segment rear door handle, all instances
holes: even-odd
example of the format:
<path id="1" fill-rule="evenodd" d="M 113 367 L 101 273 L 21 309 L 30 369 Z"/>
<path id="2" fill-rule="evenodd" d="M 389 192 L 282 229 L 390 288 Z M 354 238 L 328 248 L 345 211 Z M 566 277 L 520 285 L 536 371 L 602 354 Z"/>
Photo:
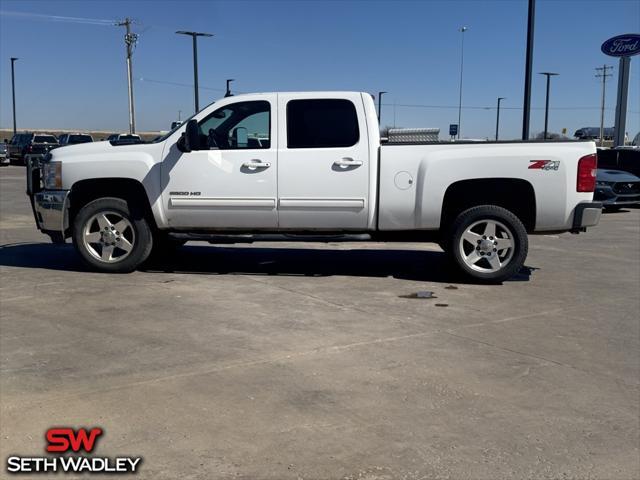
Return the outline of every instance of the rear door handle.
<path id="1" fill-rule="evenodd" d="M 343 158 L 335 161 L 334 164 L 340 167 L 344 168 L 351 167 L 355 167 L 363 165 L 363 161 L 355 160 L 349 157 L 345 157 Z"/>
<path id="2" fill-rule="evenodd" d="M 250 160 L 252 161 L 242 163 L 244 164 L 241 165 L 246 168 L 253 169 L 264 168 L 268 168 L 272 165 L 271 164 L 270 162 L 262 162 L 259 160 Z"/>

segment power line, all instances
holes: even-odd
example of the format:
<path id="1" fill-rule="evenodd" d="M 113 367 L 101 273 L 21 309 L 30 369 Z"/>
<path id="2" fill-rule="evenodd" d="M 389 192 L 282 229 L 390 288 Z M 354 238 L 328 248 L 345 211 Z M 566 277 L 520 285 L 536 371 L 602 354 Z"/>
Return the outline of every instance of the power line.
<path id="1" fill-rule="evenodd" d="M 458 105 L 412 104 L 390 103 L 386 104 L 382 102 L 382 106 L 389 107 L 423 108 L 428 109 L 458 109 Z M 195 87 L 193 83 L 186 83 L 161 80 L 144 77 L 139 77 L 137 80 L 141 82 L 155 83 L 156 84 L 191 88 Z M 599 110 L 601 106 L 563 106 L 559 107 L 550 107 L 550 110 L 564 110 L 568 111 L 575 110 Z M 463 106 L 463 109 L 476 110 L 497 110 L 495 105 L 490 106 Z M 205 86 L 200 85 L 198 88 L 212 91 L 225 92 L 225 89 Z M 522 110 L 524 107 L 507 107 L 501 105 L 500 110 Z M 532 110 L 543 110 L 545 107 L 531 107 Z M 236 91 L 237 94 L 251 93 L 245 91 Z M 640 113 L 635 111 L 630 111 L 630 113 Z M 613 108 L 606 108 L 606 110 L 613 110 Z"/>
<path id="2" fill-rule="evenodd" d="M 107 26 L 113 25 L 113 20 L 88 18 L 80 17 L 75 17 L 52 15 L 39 14 L 27 12 L 12 11 L 0 10 L 0 16 L 13 17 L 37 20 L 45 21 L 74 23 L 94 25 Z"/>

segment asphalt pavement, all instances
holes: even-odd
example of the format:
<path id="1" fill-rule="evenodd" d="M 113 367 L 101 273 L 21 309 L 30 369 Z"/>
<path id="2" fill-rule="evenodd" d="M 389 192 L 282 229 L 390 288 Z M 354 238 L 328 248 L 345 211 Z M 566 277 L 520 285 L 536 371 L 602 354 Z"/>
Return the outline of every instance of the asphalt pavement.
<path id="1" fill-rule="evenodd" d="M 101 427 L 104 432 L 93 454 L 101 456 L 143 456 L 138 478 L 161 479 L 432 479 L 556 478 L 561 479 L 640 479 L 640 209 L 604 215 L 600 224 L 585 234 L 532 236 L 526 270 L 515 279 L 493 287 L 463 283 L 450 271 L 439 248 L 433 244 L 334 243 L 279 243 L 213 246 L 191 242 L 168 260 L 125 276 L 87 272 L 70 244 L 54 245 L 36 229 L 24 191 L 24 168 L 0 168 L 0 455 L 4 464 L 8 455 L 41 456 L 45 451 L 45 431 L 52 426 Z M 432 291 L 436 298 L 412 298 L 420 291 Z"/>

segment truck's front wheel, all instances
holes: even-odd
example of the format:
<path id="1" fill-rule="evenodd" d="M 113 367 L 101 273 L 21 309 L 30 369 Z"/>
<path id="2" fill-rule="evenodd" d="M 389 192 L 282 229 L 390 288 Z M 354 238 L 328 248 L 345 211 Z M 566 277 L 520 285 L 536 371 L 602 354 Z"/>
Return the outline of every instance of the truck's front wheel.
<path id="1" fill-rule="evenodd" d="M 129 204 L 124 199 L 107 197 L 95 200 L 82 207 L 75 218 L 73 232 L 73 242 L 82 259 L 92 268 L 104 272 L 124 273 L 133 271 L 149 256 L 153 243 L 151 230 L 143 212 L 138 212 L 130 208 Z"/>
<path id="2" fill-rule="evenodd" d="M 451 233 L 447 250 L 461 271 L 476 280 L 491 283 L 501 282 L 515 275 L 522 268 L 528 252 L 528 239 L 526 229 L 517 216 L 503 208 L 491 205 L 485 205 L 471 208 L 461 213 L 452 224 Z"/>

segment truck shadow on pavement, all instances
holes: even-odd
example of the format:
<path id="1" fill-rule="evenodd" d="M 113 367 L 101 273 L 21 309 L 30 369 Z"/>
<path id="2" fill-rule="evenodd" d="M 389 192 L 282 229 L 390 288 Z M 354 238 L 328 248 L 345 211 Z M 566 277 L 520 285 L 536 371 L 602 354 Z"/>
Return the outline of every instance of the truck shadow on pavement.
<path id="1" fill-rule="evenodd" d="M 223 275 L 266 275 L 323 277 L 337 275 L 341 276 L 392 277 L 400 279 L 450 283 L 470 283 L 452 268 L 443 252 L 437 251 L 391 249 L 352 249 L 278 248 L 251 246 L 240 246 L 236 247 L 216 246 L 186 245 L 165 258 L 150 260 L 138 270 L 148 273 L 169 273 Z M 70 244 L 60 245 L 44 243 L 19 243 L 0 246 L 0 266 L 86 272 L 86 268 Z M 534 268 L 525 267 L 511 281 L 528 281 Z"/>

